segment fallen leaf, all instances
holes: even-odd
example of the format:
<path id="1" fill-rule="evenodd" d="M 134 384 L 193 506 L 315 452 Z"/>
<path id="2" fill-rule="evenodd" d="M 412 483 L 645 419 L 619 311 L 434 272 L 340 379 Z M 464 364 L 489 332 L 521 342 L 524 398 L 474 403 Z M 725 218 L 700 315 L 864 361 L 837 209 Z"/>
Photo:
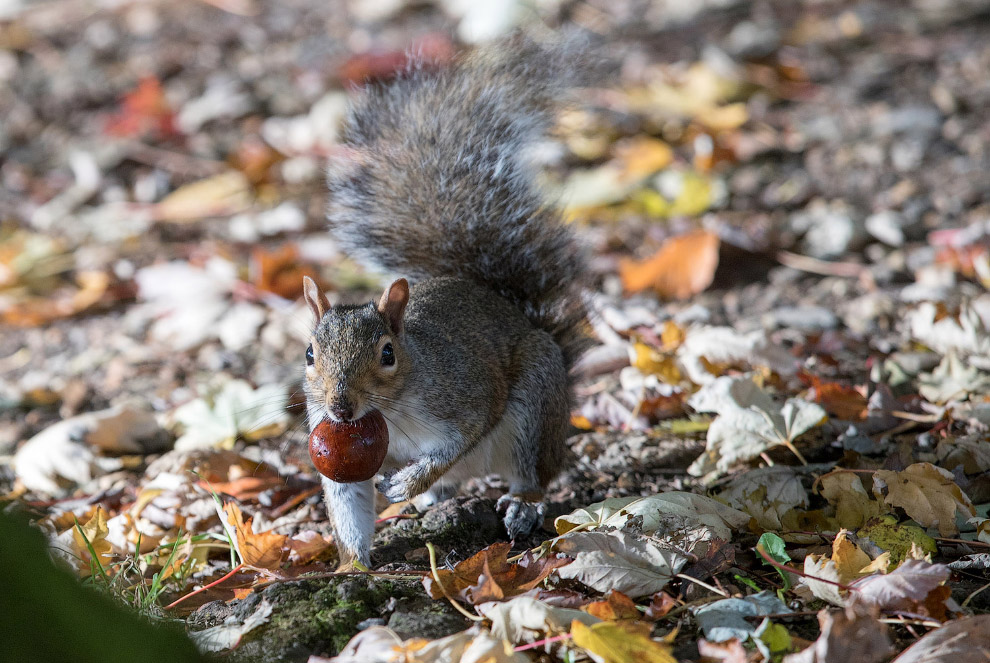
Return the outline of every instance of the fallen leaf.
<path id="1" fill-rule="evenodd" d="M 254 533 L 251 528 L 253 518 L 249 518 L 247 522 L 243 522 L 243 514 L 235 503 L 228 503 L 223 506 L 222 512 L 218 510 L 225 529 L 235 545 L 240 560 L 246 565 L 258 568 L 273 569 L 280 567 L 284 556 L 287 537 L 270 531 L 259 533 Z"/>
<path id="2" fill-rule="evenodd" d="M 554 526 L 559 535 L 564 535 L 578 527 L 582 530 L 611 528 L 622 529 L 636 518 L 636 530 L 645 534 L 658 532 L 667 516 L 680 516 L 688 522 L 706 526 L 719 538 L 731 541 L 732 533 L 748 524 L 750 516 L 706 496 L 676 491 L 665 493 L 643 497 L 611 498 L 576 510 L 554 520 Z"/>
<path id="3" fill-rule="evenodd" d="M 619 143 L 615 146 L 615 154 L 616 160 L 622 167 L 624 179 L 639 181 L 659 171 L 672 163 L 674 158 L 674 153 L 668 144 L 661 140 L 648 136 L 639 136 Z"/>
<path id="4" fill-rule="evenodd" d="M 814 400 L 825 408 L 827 412 L 839 419 L 851 421 L 862 421 L 868 416 L 868 400 L 865 394 L 858 388 L 833 382 L 825 382 L 815 378 L 812 391 Z"/>
<path id="5" fill-rule="evenodd" d="M 173 424 L 183 432 L 175 444 L 175 450 L 186 450 L 210 448 L 230 449 L 238 437 L 253 440 L 276 435 L 284 431 L 291 417 L 285 407 L 287 403 L 283 387 L 279 385 L 266 385 L 254 390 L 247 382 L 240 380 L 231 380 L 212 396 L 196 399 L 181 406 L 172 413 Z"/>
<path id="6" fill-rule="evenodd" d="M 161 221 L 184 222 L 197 221 L 205 218 L 235 214 L 248 208 L 253 200 L 250 190 L 250 183 L 240 171 L 230 171 L 181 186 L 153 206 L 153 217 Z"/>
<path id="7" fill-rule="evenodd" d="M 919 392 L 924 398 L 933 403 L 942 404 L 952 401 L 962 401 L 973 395 L 983 395 L 990 392 L 990 375 L 971 364 L 965 363 L 960 359 L 954 351 L 950 351 L 932 372 L 919 375 Z"/>
<path id="8" fill-rule="evenodd" d="M 870 519 L 856 532 L 859 538 L 867 539 L 881 549 L 889 552 L 893 564 L 899 564 L 902 560 L 910 558 L 912 549 L 917 548 L 925 554 L 933 555 L 937 553 L 937 544 L 921 527 L 898 522 L 894 516 L 885 514 Z"/>
<path id="9" fill-rule="evenodd" d="M 492 622 L 492 636 L 515 644 L 533 642 L 538 639 L 568 632 L 575 619 L 589 625 L 600 621 L 597 617 L 578 610 L 556 607 L 527 596 L 519 596 L 504 602 L 494 602 L 477 605 L 477 610 Z"/>
<path id="10" fill-rule="evenodd" d="M 736 367 L 742 370 L 765 369 L 783 376 L 793 375 L 796 371 L 796 361 L 784 348 L 770 340 L 765 330 L 755 330 L 746 334 L 729 327 L 695 326 L 690 328 L 677 352 L 677 357 L 689 379 L 697 385 L 710 385 L 722 375 L 711 370 L 713 366 L 723 366 Z"/>
<path id="11" fill-rule="evenodd" d="M 161 450 L 168 440 L 152 412 L 141 406 L 130 404 L 123 404 L 106 410 L 84 413 L 49 426 L 27 441 L 15 454 L 12 463 L 16 476 L 31 490 L 54 496 L 63 495 L 71 486 L 86 483 L 95 477 L 121 468 L 121 459 L 100 456 L 98 452 L 123 453 L 149 453 Z"/>
<path id="12" fill-rule="evenodd" d="M 110 136 L 129 137 L 138 137 L 149 135 L 160 139 L 178 135 L 174 112 L 169 105 L 159 80 L 151 75 L 141 78 L 135 88 L 123 97 L 119 111 L 108 120 L 105 130 Z"/>
<path id="13" fill-rule="evenodd" d="M 956 511 L 968 518 L 976 515 L 975 508 L 969 499 L 956 484 L 951 473 L 929 463 L 914 463 L 900 472 L 879 470 L 874 473 L 874 495 L 888 504 L 904 509 L 908 516 L 925 527 L 937 527 L 941 536 L 949 537 L 959 532 L 955 520 Z"/>
<path id="14" fill-rule="evenodd" d="M 621 592 L 613 590 L 608 593 L 604 600 L 590 603 L 584 606 L 584 610 L 602 620 L 608 620 L 612 621 L 632 619 L 639 619 L 641 615 L 634 602 L 627 596 Z"/>
<path id="15" fill-rule="evenodd" d="M 631 364 L 643 374 L 657 376 L 663 383 L 675 385 L 681 381 L 681 374 L 675 359 L 644 343 L 637 342 L 631 346 Z"/>
<path id="16" fill-rule="evenodd" d="M 821 610 L 818 614 L 820 633 L 818 639 L 809 647 L 799 652 L 784 657 L 783 663 L 830 663 L 834 661 L 857 661 L 857 663 L 877 663 L 887 658 L 891 649 L 891 644 L 886 625 L 878 621 L 877 616 L 865 610 L 860 606 L 853 605 L 842 611 Z"/>
<path id="17" fill-rule="evenodd" d="M 840 527 L 848 529 L 856 529 L 881 512 L 882 504 L 870 497 L 857 474 L 839 470 L 824 475 L 820 478 L 822 496 L 835 508 L 836 514 L 835 518 Z"/>
<path id="18" fill-rule="evenodd" d="M 459 595 L 472 604 L 493 601 L 500 601 L 526 592 L 538 586 L 551 572 L 570 563 L 569 559 L 550 556 L 536 558 L 528 551 L 517 564 L 508 562 L 507 558 L 512 544 L 500 542 L 491 545 L 456 565 L 453 570 L 440 569 L 438 573 L 439 580 L 449 594 Z M 432 576 L 426 576 L 423 580 L 424 586 L 433 599 L 444 598 L 444 593 Z"/>
<path id="19" fill-rule="evenodd" d="M 262 290 L 276 294 L 285 299 L 294 300 L 302 296 L 303 276 L 314 276 L 314 269 L 301 261 L 298 247 L 294 244 L 286 244 L 272 251 L 259 246 L 252 251 L 251 268 L 251 279 L 255 286 Z M 326 285 L 316 279 L 322 288 Z"/>
<path id="20" fill-rule="evenodd" d="M 762 390 L 749 378 L 722 377 L 698 392 L 689 400 L 689 404 L 700 412 L 714 412 L 718 415 L 708 428 L 706 452 L 687 469 L 694 476 L 727 472 L 734 463 L 748 461 L 777 446 L 785 446 L 803 460 L 794 445 L 795 440 L 810 429 L 822 424 L 828 416 L 820 406 L 797 398 L 788 399 L 782 407 L 778 407 L 766 392 Z"/>
<path id="21" fill-rule="evenodd" d="M 970 437 L 946 438 L 939 441 L 936 451 L 940 466 L 950 470 L 960 466 L 965 474 L 970 475 L 976 474 L 990 470 L 990 447 L 979 435 Z"/>
<path id="22" fill-rule="evenodd" d="M 715 661 L 719 661 L 723 663 L 750 663 L 750 657 L 741 640 L 735 638 L 721 642 L 711 642 L 700 637 L 697 644 L 699 653 L 702 658 L 703 663 L 711 663 Z M 757 652 L 754 657 L 759 655 Z"/>
<path id="23" fill-rule="evenodd" d="M 945 620 L 951 593 L 950 589 L 943 584 L 949 579 L 950 569 L 946 566 L 912 559 L 906 561 L 893 571 L 886 574 L 874 574 L 860 579 L 852 583 L 851 587 L 855 590 L 856 600 L 868 605 L 875 606 L 882 611 L 897 611 L 930 616 L 941 621 Z"/>
<path id="24" fill-rule="evenodd" d="M 688 560 L 686 556 L 670 550 L 661 550 L 645 538 L 623 531 L 577 532 L 556 540 L 553 549 L 574 558 L 573 562 L 556 570 L 558 576 L 565 579 L 576 580 L 600 592 L 612 590 L 619 591 L 633 598 L 651 595 L 661 590 Z"/>
<path id="25" fill-rule="evenodd" d="M 847 591 L 833 584 L 819 581 L 819 578 L 847 585 L 864 574 L 864 570 L 871 564 L 872 559 L 849 539 L 846 530 L 840 530 L 832 544 L 831 557 L 827 558 L 823 555 L 808 555 L 804 561 L 804 571 L 809 577 L 801 577 L 802 584 L 806 585 L 816 597 L 839 606 L 845 606 Z"/>
<path id="26" fill-rule="evenodd" d="M 620 264 L 620 275 L 626 292 L 639 292 L 653 287 L 662 298 L 685 299 L 701 292 L 711 284 L 718 264 L 720 240 L 717 234 L 710 231 L 699 230 L 667 240 L 653 257 L 641 262 L 625 261 Z"/>
<path id="27" fill-rule="evenodd" d="M 990 615 L 983 614 L 958 619 L 928 633 L 901 653 L 890 663 L 986 663 L 990 658 Z"/>
<path id="28" fill-rule="evenodd" d="M 752 516 L 762 529 L 774 531 L 784 529 L 780 519 L 788 511 L 797 507 L 807 507 L 809 503 L 807 492 L 804 488 L 800 479 L 793 469 L 785 466 L 775 466 L 757 469 L 743 473 L 732 479 L 725 489 L 720 492 L 717 497 L 731 506 Z"/>
<path id="29" fill-rule="evenodd" d="M 584 649 L 606 663 L 676 663 L 677 659 L 672 656 L 670 645 L 656 641 L 650 638 L 651 625 L 641 622 L 602 622 L 588 626 L 579 621 L 574 621 L 571 626 L 571 633 L 574 644 Z"/>
<path id="30" fill-rule="evenodd" d="M 242 622 L 238 621 L 237 615 L 230 615 L 222 624 L 199 631 L 190 631 L 189 636 L 201 652 L 217 652 L 235 648 L 245 634 L 268 622 L 273 611 L 273 605 L 266 599 L 262 599 L 253 613 Z"/>
<path id="31" fill-rule="evenodd" d="M 732 598 L 719 600 L 697 608 L 692 612 L 706 639 L 715 642 L 722 642 L 733 639 L 748 640 L 757 630 L 759 622 L 751 622 L 745 617 L 787 613 L 792 612 L 778 597 L 766 591 L 741 598 Z"/>

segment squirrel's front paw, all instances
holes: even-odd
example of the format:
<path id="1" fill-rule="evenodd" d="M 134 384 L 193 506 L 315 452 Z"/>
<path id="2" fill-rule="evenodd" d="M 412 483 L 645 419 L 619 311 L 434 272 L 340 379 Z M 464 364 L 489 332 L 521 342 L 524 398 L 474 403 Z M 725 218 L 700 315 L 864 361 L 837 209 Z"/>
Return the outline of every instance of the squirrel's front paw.
<path id="1" fill-rule="evenodd" d="M 510 538 L 514 539 L 528 535 L 534 531 L 542 524 L 546 505 L 542 502 L 535 502 L 529 501 L 517 495 L 505 494 L 499 498 L 496 504 L 496 512 L 503 516 L 503 521 Z"/>
<path id="2" fill-rule="evenodd" d="M 409 500 L 428 489 L 431 483 L 427 474 L 422 466 L 418 462 L 400 469 L 390 471 L 383 474 L 377 485 L 377 489 L 392 503 Z"/>

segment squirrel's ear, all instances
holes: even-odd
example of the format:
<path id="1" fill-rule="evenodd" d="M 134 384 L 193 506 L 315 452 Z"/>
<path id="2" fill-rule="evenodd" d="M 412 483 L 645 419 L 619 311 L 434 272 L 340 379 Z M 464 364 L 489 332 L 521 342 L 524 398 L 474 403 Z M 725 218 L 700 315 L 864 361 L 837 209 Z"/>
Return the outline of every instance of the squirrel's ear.
<path id="1" fill-rule="evenodd" d="M 303 276 L 303 290 L 304 298 L 314 316 L 316 324 L 321 320 L 327 308 L 327 301 L 323 293 L 315 281 L 308 276 Z"/>
<path id="2" fill-rule="evenodd" d="M 401 332 L 404 312 L 409 296 L 409 288 L 407 280 L 402 277 L 396 280 L 386 289 L 378 303 L 378 310 L 387 317 L 393 333 L 397 334 Z"/>

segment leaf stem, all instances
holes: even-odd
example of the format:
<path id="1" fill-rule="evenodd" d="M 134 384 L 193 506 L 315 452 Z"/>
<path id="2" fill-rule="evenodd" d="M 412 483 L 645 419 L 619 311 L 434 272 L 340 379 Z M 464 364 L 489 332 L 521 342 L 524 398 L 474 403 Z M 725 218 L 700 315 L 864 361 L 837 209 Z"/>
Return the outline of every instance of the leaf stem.
<path id="1" fill-rule="evenodd" d="M 440 578 L 436 560 L 436 554 L 434 546 L 430 541 L 426 544 L 429 554 L 430 564 L 433 578 L 441 590 L 443 594 L 453 606 L 456 609 L 463 615 L 472 621 L 479 622 L 484 620 L 484 618 L 475 614 L 470 613 L 451 597 Z"/>

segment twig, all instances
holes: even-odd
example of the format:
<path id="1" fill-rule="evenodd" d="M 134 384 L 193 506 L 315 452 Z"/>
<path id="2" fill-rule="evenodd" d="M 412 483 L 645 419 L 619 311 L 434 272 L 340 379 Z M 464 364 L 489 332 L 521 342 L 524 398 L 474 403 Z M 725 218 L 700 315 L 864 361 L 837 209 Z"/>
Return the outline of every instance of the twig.
<path id="1" fill-rule="evenodd" d="M 988 583 L 973 592 L 962 602 L 961 607 L 965 608 L 970 602 L 973 598 L 982 592 L 990 587 L 990 583 Z"/>
<path id="2" fill-rule="evenodd" d="M 820 582 L 833 585 L 848 591 L 858 591 L 857 588 L 853 587 L 831 580 L 814 576 L 776 561 L 765 552 L 761 546 L 756 546 L 754 549 L 767 563 L 776 568 L 793 574 Z"/>
<path id="3" fill-rule="evenodd" d="M 461 606 L 458 602 L 453 599 L 440 579 L 436 561 L 436 554 L 435 549 L 432 543 L 428 542 L 426 543 L 429 554 L 432 576 L 444 595 L 455 609 L 456 609 L 463 615 L 472 621 L 479 622 L 484 620 L 484 618 L 475 614 L 469 612 Z"/>
<path id="4" fill-rule="evenodd" d="M 777 260 L 785 266 L 801 271 L 827 276 L 834 276 L 852 278 L 860 278 L 869 271 L 866 266 L 856 263 L 827 261 L 787 251 L 779 251 L 776 256 Z"/>
<path id="5" fill-rule="evenodd" d="M 677 573 L 675 577 L 692 582 L 726 598 L 730 598 L 728 593 L 691 576 L 685 574 Z"/>
<path id="6" fill-rule="evenodd" d="M 233 568 L 226 575 L 183 596 L 166 606 L 165 605 L 165 610 L 170 610 L 187 599 L 193 596 L 217 585 L 228 579 L 237 573 L 245 566 L 243 562 Z"/>
<path id="7" fill-rule="evenodd" d="M 549 644 L 571 638 L 572 637 L 570 633 L 560 635 L 542 639 L 528 644 L 518 646 L 514 648 L 514 651 L 518 652 L 536 648 L 543 645 Z"/>

